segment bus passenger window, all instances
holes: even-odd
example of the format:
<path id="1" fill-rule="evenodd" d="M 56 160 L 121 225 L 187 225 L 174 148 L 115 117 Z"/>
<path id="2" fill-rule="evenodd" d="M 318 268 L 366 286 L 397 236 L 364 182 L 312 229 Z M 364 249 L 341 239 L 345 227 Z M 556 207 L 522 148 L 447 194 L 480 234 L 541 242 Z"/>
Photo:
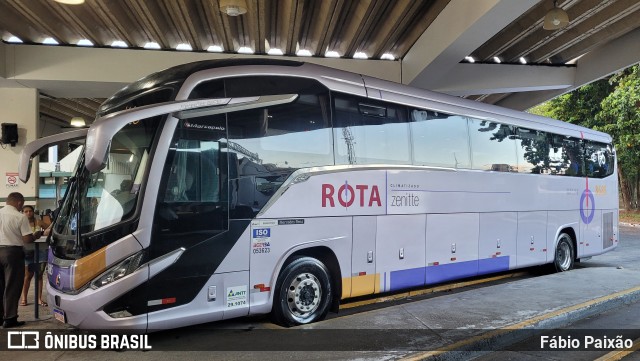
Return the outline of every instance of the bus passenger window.
<path id="1" fill-rule="evenodd" d="M 549 137 L 551 142 L 549 152 L 549 158 L 550 174 L 556 175 L 575 176 L 583 176 L 583 162 L 581 141 L 579 139 L 555 134 L 550 134 Z"/>
<path id="2" fill-rule="evenodd" d="M 514 128 L 508 125 L 492 122 L 487 120 L 469 119 L 469 129 L 471 142 L 472 158 L 472 168 L 481 170 L 507 172 L 515 172 L 517 167 L 516 144 L 514 140 Z"/>
<path id="3" fill-rule="evenodd" d="M 603 178 L 613 174 L 613 157 L 610 145 L 605 144 L 592 141 L 585 141 L 585 152 L 584 156 L 585 160 L 586 176 L 593 178 Z"/>
<path id="4" fill-rule="evenodd" d="M 228 113 L 229 133 L 228 150 L 229 148 L 230 210 L 232 219 L 243 219 L 252 218 L 268 201 L 291 174 L 298 169 L 319 166 L 333 165 L 333 158 L 330 116 L 328 110 L 328 93 L 300 94 L 294 103 Z"/>
<path id="5" fill-rule="evenodd" d="M 467 119 L 463 117 L 451 115 L 424 110 L 413 110 L 411 113 L 411 123 L 413 151 L 413 164 L 439 167 L 458 168 L 471 168 L 469 150 L 469 141 L 467 123 Z"/>
<path id="6" fill-rule="evenodd" d="M 540 131 L 523 128 L 518 128 L 516 131 L 517 167 L 517 171 L 521 173 L 544 174 L 549 173 L 550 166 L 549 159 L 550 144 L 546 133 Z"/>
<path id="7" fill-rule="evenodd" d="M 409 131 L 406 112 L 404 107 L 390 103 L 377 102 L 370 99 L 351 96 L 335 93 L 334 100 L 335 119 L 334 132 L 334 139 L 336 159 L 336 164 L 411 164 L 409 140 Z"/>

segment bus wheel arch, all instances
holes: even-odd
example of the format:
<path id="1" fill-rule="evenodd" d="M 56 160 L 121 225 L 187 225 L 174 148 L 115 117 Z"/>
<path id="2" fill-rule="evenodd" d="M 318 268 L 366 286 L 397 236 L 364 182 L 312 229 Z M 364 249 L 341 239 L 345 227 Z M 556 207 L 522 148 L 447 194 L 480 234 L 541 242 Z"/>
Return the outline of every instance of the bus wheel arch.
<path id="1" fill-rule="evenodd" d="M 571 228 L 565 228 L 560 231 L 555 242 L 554 257 L 552 265 L 556 272 L 562 272 L 572 270 L 577 259 L 577 247 L 575 231 Z"/>
<path id="2" fill-rule="evenodd" d="M 310 323 L 325 318 L 329 310 L 335 310 L 340 305 L 338 296 L 341 291 L 339 264 L 334 253 L 328 247 L 314 247 L 297 251 L 288 257 L 284 263 L 278 275 L 276 285 L 273 294 L 273 302 L 272 317 L 276 323 L 286 326 L 291 326 Z M 316 287 L 321 288 L 322 298 L 317 305 L 309 299 L 309 292 L 313 293 Z M 301 310 L 292 310 L 293 298 L 298 298 L 302 301 L 306 298 L 306 307 Z M 301 293 L 287 288 L 298 287 Z M 303 275 L 304 280 L 294 278 Z"/>

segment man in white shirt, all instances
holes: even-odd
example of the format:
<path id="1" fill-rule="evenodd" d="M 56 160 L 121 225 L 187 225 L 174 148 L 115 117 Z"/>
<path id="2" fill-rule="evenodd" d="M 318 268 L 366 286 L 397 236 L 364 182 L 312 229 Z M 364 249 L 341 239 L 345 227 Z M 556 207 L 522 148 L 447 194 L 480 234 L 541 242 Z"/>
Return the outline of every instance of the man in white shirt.
<path id="1" fill-rule="evenodd" d="M 25 202 L 24 197 L 21 193 L 14 192 L 7 195 L 6 206 L 0 210 L 0 309 L 3 313 L 3 328 L 9 328 L 23 325 L 24 321 L 18 321 L 18 305 L 24 277 L 24 255 L 23 246 L 34 241 L 41 236 L 41 232 L 32 233 L 27 217 L 21 212 Z"/>

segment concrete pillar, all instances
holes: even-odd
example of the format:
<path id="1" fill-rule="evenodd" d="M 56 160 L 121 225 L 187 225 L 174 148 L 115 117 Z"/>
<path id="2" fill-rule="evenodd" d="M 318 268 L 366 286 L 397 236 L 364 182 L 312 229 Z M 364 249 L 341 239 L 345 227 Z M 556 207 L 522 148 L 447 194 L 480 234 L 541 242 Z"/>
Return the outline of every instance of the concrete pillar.
<path id="1" fill-rule="evenodd" d="M 3 144 L 0 150 L 0 205 L 4 206 L 8 194 L 15 191 L 22 193 L 26 200 L 26 204 L 36 205 L 39 178 L 37 161 L 32 168 L 32 173 L 29 182 L 25 184 L 17 180 L 18 162 L 20 153 L 27 143 L 38 138 L 39 106 L 38 89 L 22 88 L 0 88 L 0 123 L 16 123 L 18 128 L 18 143 L 13 147 L 8 144 Z"/>

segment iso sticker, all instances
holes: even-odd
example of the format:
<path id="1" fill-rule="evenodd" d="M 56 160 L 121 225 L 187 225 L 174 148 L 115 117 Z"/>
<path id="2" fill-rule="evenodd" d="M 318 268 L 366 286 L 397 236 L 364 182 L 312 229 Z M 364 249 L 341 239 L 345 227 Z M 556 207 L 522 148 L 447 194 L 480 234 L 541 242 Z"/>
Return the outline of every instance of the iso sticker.
<path id="1" fill-rule="evenodd" d="M 252 231 L 252 254 L 265 254 L 270 253 L 271 249 L 271 228 L 253 228 Z"/>
<path id="2" fill-rule="evenodd" d="M 231 309 L 245 307 L 247 306 L 247 285 L 242 286 L 228 287 L 226 294 L 226 308 Z"/>

